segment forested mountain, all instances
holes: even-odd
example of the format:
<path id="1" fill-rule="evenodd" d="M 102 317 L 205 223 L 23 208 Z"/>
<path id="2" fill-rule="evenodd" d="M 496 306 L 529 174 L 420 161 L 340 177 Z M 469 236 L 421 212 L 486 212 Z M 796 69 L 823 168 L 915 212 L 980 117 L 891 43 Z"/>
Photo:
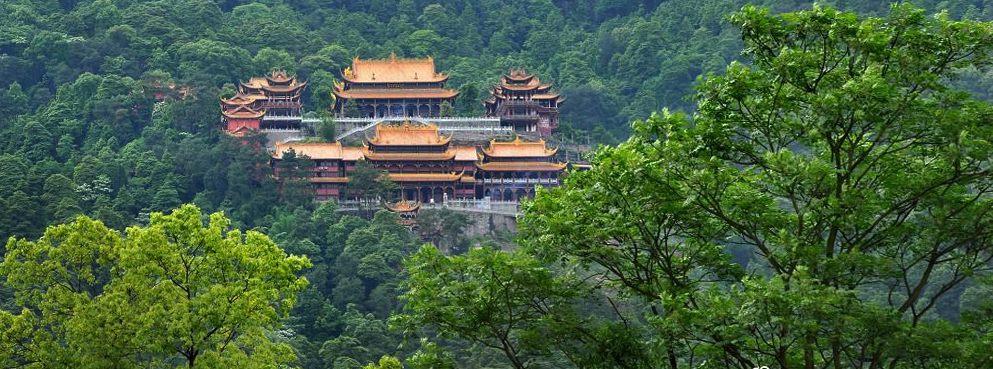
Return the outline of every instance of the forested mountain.
<path id="1" fill-rule="evenodd" d="M 713 221 L 717 206 L 685 192 L 689 185 L 722 187 L 768 197 L 783 195 L 769 183 L 803 176 L 786 170 L 798 162 L 784 154 L 775 168 L 783 178 L 687 178 L 660 196 L 657 188 L 628 187 L 638 179 L 671 178 L 671 172 L 645 174 L 635 169 L 681 159 L 690 173 L 718 166 L 754 165 L 777 150 L 733 145 L 721 129 L 747 121 L 719 108 L 720 104 L 771 91 L 757 80 L 803 76 L 777 69 L 781 50 L 757 50 L 758 46 L 809 50 L 774 38 L 815 29 L 788 28 L 768 40 L 742 31 L 771 28 L 760 15 L 728 22 L 746 0 L 402 1 L 0 0 L 0 239 L 19 238 L 7 244 L 2 268 L 0 361 L 6 365 L 105 366 L 184 366 L 203 348 L 201 366 L 252 365 L 266 367 L 298 358 L 292 365 L 309 368 L 357 368 L 390 354 L 417 368 L 460 367 L 644 367 L 642 359 L 658 359 L 680 368 L 705 355 L 727 354 L 716 367 L 759 365 L 747 356 L 776 357 L 778 367 L 797 367 L 816 352 L 855 356 L 902 349 L 955 354 L 989 349 L 989 315 L 968 317 L 986 339 L 968 340 L 958 324 L 960 308 L 981 306 L 983 291 L 970 275 L 983 271 L 940 264 L 941 281 L 952 281 L 953 302 L 937 299 L 913 319 L 941 325 L 932 335 L 887 336 L 900 344 L 885 351 L 874 338 L 817 335 L 829 315 L 856 305 L 839 271 L 879 269 L 916 278 L 923 270 L 885 263 L 880 255 L 860 265 L 848 258 L 826 266 L 809 261 L 818 254 L 780 245 L 792 267 L 769 269 L 776 255 L 757 257 L 739 244 L 775 236 L 796 244 L 815 234 L 782 225 L 792 217 L 772 213 L 769 203 L 732 203 L 735 214 L 762 214 L 742 227 L 734 217 Z M 268 154 L 256 151 L 258 136 L 245 145 L 220 133 L 218 96 L 231 96 L 235 84 L 278 67 L 309 81 L 305 109 L 316 115 L 330 104 L 332 84 L 354 57 L 381 58 L 393 53 L 408 57 L 431 56 L 459 91 L 458 114 L 479 115 L 489 87 L 511 68 L 524 68 L 555 84 L 564 96 L 560 137 L 590 135 L 592 142 L 615 145 L 632 136 L 627 146 L 598 153 L 606 170 L 576 177 L 563 191 L 540 197 L 526 223 L 527 253 L 502 254 L 490 243 L 459 260 L 417 247 L 424 242 L 397 225 L 394 215 L 383 212 L 369 219 L 336 214 L 333 203 L 319 205 L 272 180 Z M 130 297 L 152 312 L 176 302 L 145 283 L 162 270 L 141 269 L 150 256 L 136 251 L 155 242 L 182 218 L 185 232 L 223 244 L 220 228 L 244 229 L 255 246 L 275 243 L 283 250 L 237 257 L 307 277 L 306 285 L 289 277 L 252 297 L 274 307 L 272 314 L 228 322 L 266 328 L 239 331 L 239 355 L 217 349 L 235 339 L 185 344 L 186 351 L 169 349 L 184 339 L 145 341 L 83 334 L 99 328 L 112 332 L 169 330 L 147 322 L 169 315 L 144 314 L 138 323 L 118 325 L 99 312 Z M 732 311 L 730 300 L 709 300 L 714 306 L 681 310 L 679 318 L 640 312 L 669 307 L 655 300 L 662 294 L 678 299 L 699 298 L 699 291 L 671 285 L 646 288 L 614 275 L 601 278 L 612 290 L 573 284 L 577 266 L 632 268 L 630 262 L 567 247 L 637 232 L 594 215 L 618 205 L 602 191 L 606 183 L 665 209 L 707 225 L 689 229 L 729 241 L 728 253 L 751 274 L 771 277 L 742 282 L 743 271 L 723 262 L 701 266 L 740 287 L 766 283 L 750 292 L 787 301 L 799 294 L 776 288 L 795 280 L 829 279 L 841 297 L 810 286 L 807 304 L 834 308 L 785 312 L 770 300 L 751 311 Z M 545 336 L 591 334 L 591 341 L 550 341 L 530 346 L 508 364 L 506 350 L 464 337 L 468 331 L 444 330 L 444 314 L 468 313 L 454 305 L 431 305 L 416 288 L 443 296 L 451 290 L 430 290 L 440 267 L 468 276 L 465 290 L 500 287 L 471 272 L 495 265 L 524 272 L 507 278 L 528 285 L 527 294 L 586 306 L 560 322 L 547 320 L 507 333 L 530 345 Z M 989 166 L 965 169 L 948 148 L 939 170 L 908 173 L 895 162 L 875 163 L 891 171 L 871 182 L 882 195 L 914 190 L 893 182 L 953 179 L 946 193 L 914 201 L 908 213 L 953 211 L 919 204 L 962 204 L 977 221 L 990 219 L 960 195 L 975 193 L 988 205 Z M 993 74 L 986 63 L 962 57 L 923 81 L 901 71 L 900 78 L 931 87 L 928 94 L 946 93 L 945 87 L 966 91 L 979 101 L 993 100 Z M 985 111 L 948 92 L 941 111 L 962 111 L 962 122 L 944 124 L 938 141 L 972 156 L 988 152 L 989 130 L 971 120 Z M 920 0 L 912 3 L 929 14 L 945 11 L 950 19 L 993 21 L 992 0 Z M 457 214 L 432 214 L 435 246 L 460 251 L 467 249 Z M 851 16 L 890 16 L 888 2 L 842 0 L 817 3 L 855 13 L 820 16 L 826 22 L 856 21 Z M 742 331 L 794 314 L 806 317 L 800 324 L 816 333 L 756 338 Z M 859 331 L 913 331 L 882 312 L 859 310 L 859 317 L 844 316 Z M 765 73 L 712 78 L 710 87 L 691 99 L 707 73 L 722 75 L 735 60 L 764 69 Z M 672 326 L 718 328 L 738 345 L 720 346 L 713 334 L 686 339 Z M 762 0 L 747 2 L 779 13 L 812 9 L 812 1 Z M 666 108 L 701 113 L 706 127 L 695 127 L 673 114 L 630 125 Z M 81 242 L 71 234 L 115 246 L 58 256 L 59 245 Z M 846 218 L 824 218 L 824 222 L 861 224 L 892 215 L 876 207 Z M 672 131 L 677 144 L 701 148 L 715 159 L 649 144 Z M 699 320 L 705 314 L 754 322 L 749 327 L 707 326 Z M 914 237 L 906 218 L 896 219 L 887 247 Z M 777 126 L 780 140 L 825 132 L 814 129 Z M 975 248 L 949 254 L 979 260 L 987 245 L 970 238 Z M 897 274 L 870 276 L 880 297 Z M 616 314 L 624 318 L 575 327 L 565 323 Z M 222 211 L 225 217 L 193 228 L 191 219 Z M 982 236 L 982 228 L 955 223 L 954 233 Z M 646 219 L 637 209 L 623 208 L 609 216 Z M 821 166 L 805 166 L 805 182 L 829 170 Z M 72 295 L 41 287 L 63 282 L 74 286 Z M 419 308 L 408 315 L 389 319 L 406 302 Z M 859 235 L 841 230 L 834 240 L 855 243 Z M 722 252 L 704 248 L 673 254 L 699 252 L 718 261 Z M 821 200 L 826 190 L 812 187 L 802 198 Z M 860 93 L 891 102 L 894 95 L 860 89 Z M 918 227 L 943 227 L 951 223 L 914 219 Z M 170 249 L 177 257 L 205 257 L 197 251 Z M 919 37 L 906 49 L 930 53 Z M 632 359 L 596 362 L 592 358 L 615 354 Z M 798 108 L 806 102 L 797 96 L 796 114 L 827 119 Z M 568 217 L 586 216 L 590 228 L 581 228 Z M 833 146 L 812 138 L 802 144 L 820 148 Z M 55 308 L 79 309 L 70 320 Z M 773 344 L 741 344 L 748 339 L 769 339 Z M 749 86 L 733 85 L 734 77 L 749 78 Z M 806 350 L 795 351 L 797 336 L 806 341 Z M 676 348 L 673 353 L 653 351 L 666 344 Z M 58 263 L 38 265 L 49 253 Z M 948 340 L 958 346 L 922 346 Z M 932 25 L 905 23 L 934 33 Z M 748 353 L 728 351 L 734 346 L 753 349 Z M 162 217 L 186 203 L 197 205 Z M 238 356 L 259 352 L 256 362 Z M 833 216 L 856 210 L 831 208 Z M 910 251 L 894 247 L 885 257 Z M 146 356 L 133 351 L 154 344 Z M 561 257 L 577 264 L 552 265 Z M 180 316 L 176 321 L 198 321 L 196 316 Z M 78 272 L 90 279 L 76 286 Z M 92 342 L 108 342 L 117 346 L 95 347 Z M 840 195 L 823 201 L 851 201 Z M 692 240 L 701 233 L 675 235 Z M 621 272 L 656 273 L 635 268 Z M 563 317 L 537 314 L 534 319 Z"/>

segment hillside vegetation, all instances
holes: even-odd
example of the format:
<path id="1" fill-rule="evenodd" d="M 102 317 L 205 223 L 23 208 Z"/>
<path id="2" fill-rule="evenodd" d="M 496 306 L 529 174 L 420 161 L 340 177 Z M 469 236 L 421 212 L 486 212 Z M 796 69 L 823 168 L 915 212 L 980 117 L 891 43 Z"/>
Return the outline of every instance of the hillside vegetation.
<path id="1" fill-rule="evenodd" d="M 870 0 L 800 1 L 740 0 L 578 0 L 474 1 L 0 0 L 0 238 L 7 241 L 0 271 L 0 365 L 7 367 L 249 367 L 360 368 L 364 367 L 465 368 L 697 368 L 924 368 L 982 367 L 991 365 L 991 165 L 993 74 L 989 65 L 993 0 L 920 0 L 903 7 Z M 329 106 L 331 86 L 354 57 L 381 58 L 395 52 L 399 57 L 431 57 L 460 92 L 456 113 L 479 116 L 488 88 L 513 67 L 535 72 L 564 95 L 559 138 L 586 137 L 599 145 L 591 171 L 570 176 L 563 188 L 544 192 L 526 208 L 517 250 L 505 253 L 495 242 L 464 237 L 465 217 L 447 211 L 426 216 L 433 246 L 406 231 L 388 211 L 366 219 L 337 213 L 334 203 L 317 204 L 300 183 L 278 183 L 256 136 L 244 144 L 220 133 L 218 96 L 232 95 L 237 82 L 281 68 L 309 81 L 304 107 L 317 116 Z M 314 164 L 300 157 L 296 169 Z"/>

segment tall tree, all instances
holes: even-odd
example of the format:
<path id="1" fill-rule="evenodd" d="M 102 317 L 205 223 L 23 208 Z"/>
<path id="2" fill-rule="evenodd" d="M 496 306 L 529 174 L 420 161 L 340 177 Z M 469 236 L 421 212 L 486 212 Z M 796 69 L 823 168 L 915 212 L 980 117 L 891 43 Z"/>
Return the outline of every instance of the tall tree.
<path id="1" fill-rule="evenodd" d="M 297 155 L 293 148 L 281 154 L 283 159 L 280 160 L 276 169 L 279 179 L 281 187 L 281 194 L 284 201 L 290 204 L 299 205 L 308 205 L 314 202 L 313 190 L 309 181 L 311 172 L 315 165 L 313 160 L 305 155 Z"/>
<path id="2" fill-rule="evenodd" d="M 295 72 L 296 61 L 291 57 L 289 53 L 283 50 L 277 50 L 267 47 L 258 51 L 252 60 L 255 75 L 268 75 L 274 70 L 284 70 L 291 74 Z"/>
<path id="3" fill-rule="evenodd" d="M 527 247 L 546 261 L 567 260 L 580 266 L 592 265 L 600 278 L 649 303 L 658 359 L 671 368 L 705 365 L 746 368 L 769 364 L 778 367 L 889 368 L 982 366 L 990 357 L 970 349 L 980 337 L 947 324 L 959 317 L 936 309 L 947 301 L 951 293 L 976 275 L 989 275 L 993 256 L 993 128 L 984 123 L 993 113 L 989 103 L 975 101 L 945 85 L 957 69 L 969 66 L 988 68 L 993 44 L 993 24 L 925 17 L 923 11 L 897 5 L 887 18 L 862 17 L 815 5 L 813 10 L 774 16 L 767 11 L 748 6 L 731 18 L 741 29 L 749 64 L 732 63 L 723 76 L 708 76 L 696 98 L 700 110 L 691 124 L 685 116 L 667 113 L 633 125 L 634 136 L 618 147 L 599 150 L 592 171 L 570 175 L 565 188 L 541 193 L 525 212 L 523 238 Z"/>
<path id="4" fill-rule="evenodd" d="M 737 368 L 899 368 L 984 366 L 990 362 L 985 333 L 954 325 L 961 314 L 945 308 L 964 287 L 993 272 L 993 127 L 985 123 L 993 114 L 993 107 L 947 87 L 960 67 L 989 68 L 993 49 L 993 24 L 926 17 L 921 10 L 897 5 L 886 18 L 865 17 L 816 5 L 812 10 L 778 15 L 750 6 L 730 18 L 741 29 L 747 63 L 732 63 L 722 76 L 710 76 L 700 85 L 694 119 L 667 112 L 632 126 L 634 136 L 618 147 L 598 150 L 591 171 L 570 173 L 561 189 L 540 190 L 534 202 L 525 205 L 520 241 L 529 254 L 498 258 L 473 249 L 467 256 L 446 257 L 424 248 L 411 261 L 406 297 L 409 311 L 399 322 L 437 326 L 441 335 L 499 348 L 515 368 L 528 367 L 537 347 L 523 338 L 536 329 L 543 343 L 585 335 L 569 329 L 536 328 L 559 319 L 561 313 L 536 309 L 552 294 L 548 282 L 563 277 L 593 291 L 586 300 L 606 301 L 618 311 L 642 311 L 645 317 L 615 325 L 639 355 L 622 355 L 609 366 Z M 618 341 L 590 339 L 584 352 L 616 352 Z"/>
<path id="5" fill-rule="evenodd" d="M 49 228 L 40 240 L 12 239 L 7 243 L 7 254 L 0 268 L 23 310 L 19 315 L 0 311 L 0 327 L 3 331 L 0 354 L 4 366 L 115 367 L 151 366 L 270 367 L 292 361 L 293 355 L 287 346 L 271 342 L 265 332 L 276 327 L 294 305 L 295 295 L 308 282 L 295 274 L 310 264 L 306 258 L 287 255 L 267 237 L 256 232 L 229 231 L 230 222 L 217 212 L 205 226 L 199 209 L 188 204 L 169 215 L 154 213 L 148 227 L 129 227 L 126 237 L 85 216 L 72 223 Z"/>
<path id="6" fill-rule="evenodd" d="M 584 368 L 632 368 L 651 367 L 646 359 L 645 346 L 635 340 L 641 337 L 634 329 L 625 329 L 627 322 L 584 318 L 575 309 L 581 299 L 589 297 L 592 290 L 572 274 L 556 275 L 538 260 L 520 250 L 508 252 L 486 248 L 472 249 L 467 254 L 446 257 L 435 246 L 425 245 L 406 262 L 410 276 L 403 284 L 406 291 L 401 297 L 405 304 L 405 313 L 391 316 L 391 323 L 406 334 L 416 336 L 430 330 L 437 330 L 441 339 L 457 338 L 504 354 L 513 368 L 566 367 L 571 363 Z M 430 353 L 430 346 L 425 344 L 425 354 Z M 485 351 L 476 347 L 474 355 Z"/>
<path id="7" fill-rule="evenodd" d="M 346 195 L 351 198 L 380 198 L 385 200 L 389 200 L 393 193 L 398 187 L 395 183 L 391 181 L 384 170 L 379 169 L 367 162 L 363 161 L 356 162 L 354 171 L 350 173 L 350 179 L 345 188 Z"/>

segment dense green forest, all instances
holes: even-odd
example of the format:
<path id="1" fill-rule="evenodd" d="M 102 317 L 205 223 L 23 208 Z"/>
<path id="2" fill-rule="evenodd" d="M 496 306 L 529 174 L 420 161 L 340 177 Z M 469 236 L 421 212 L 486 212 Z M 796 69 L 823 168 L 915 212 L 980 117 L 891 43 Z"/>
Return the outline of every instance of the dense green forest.
<path id="1" fill-rule="evenodd" d="M 752 1 L 770 15 L 736 0 L 388 1 L 0 0 L 0 238 L 7 240 L 0 270 L 0 363 L 8 367 L 243 367 L 382 368 L 609 368 L 760 367 L 953 368 L 993 366 L 993 350 L 991 168 L 993 73 L 990 68 L 991 23 L 993 19 L 993 0 L 915 0 L 921 12 L 866 0 L 823 1 Z M 520 248 L 506 253 L 498 242 L 463 237 L 464 218 L 449 212 L 422 214 L 424 234 L 412 235 L 385 211 L 366 218 L 337 214 L 334 203 L 316 204 L 308 193 L 272 179 L 267 154 L 219 133 L 218 95 L 232 94 L 234 83 L 279 67 L 309 81 L 305 108 L 316 115 L 329 104 L 331 84 L 354 57 L 383 58 L 393 52 L 401 56 L 432 56 L 460 93 L 456 113 L 475 116 L 490 85 L 511 68 L 527 68 L 565 95 L 559 135 L 609 144 L 594 155 L 594 170 L 569 177 L 563 189 L 542 192 L 521 220 Z"/>

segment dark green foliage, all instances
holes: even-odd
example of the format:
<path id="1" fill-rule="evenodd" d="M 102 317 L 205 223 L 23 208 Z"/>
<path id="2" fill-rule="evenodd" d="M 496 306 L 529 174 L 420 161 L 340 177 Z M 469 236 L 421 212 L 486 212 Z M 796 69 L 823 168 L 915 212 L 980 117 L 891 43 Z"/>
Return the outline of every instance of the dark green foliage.
<path id="1" fill-rule="evenodd" d="M 192 202 L 204 209 L 224 212 L 236 228 L 264 230 L 285 250 L 315 260 L 307 275 L 312 285 L 299 296 L 287 337 L 305 368 L 362 367 L 386 354 L 407 357 L 416 344 L 399 347 L 399 338 L 385 330 L 385 318 L 401 308 L 396 298 L 405 272 L 400 262 L 417 244 L 389 213 L 379 213 L 372 221 L 336 213 L 334 203 L 315 205 L 302 178 L 314 162 L 296 157 L 280 166 L 282 181 L 276 181 L 261 137 L 248 137 L 245 144 L 218 133 L 218 96 L 231 96 L 238 81 L 276 69 L 284 69 L 309 82 L 304 109 L 320 118 L 332 103 L 331 87 L 354 57 L 381 58 L 395 52 L 401 57 L 431 56 L 461 92 L 455 106 L 444 106 L 443 115 L 479 115 L 491 85 L 509 69 L 524 68 L 551 83 L 569 100 L 562 107 L 560 139 L 612 144 L 629 135 L 629 122 L 666 107 L 695 111 L 697 105 L 685 98 L 708 72 L 722 73 L 727 63 L 738 58 L 744 42 L 734 26 L 724 21 L 726 14 L 745 5 L 745 0 L 540 0 L 528 2 L 489 1 L 296 1 L 98 0 L 94 1 L 0 1 L 0 241 L 12 236 L 38 238 L 47 224 L 66 223 L 83 213 L 117 230 L 149 222 L 149 214 Z M 441 248 L 459 253 L 471 246 L 462 235 L 466 220 L 454 213 L 424 213 L 423 234 Z M 380 179 L 380 173 L 361 163 L 348 190 L 349 196 L 387 199 L 396 184 Z M 952 18 L 993 19 L 993 2 L 920 0 L 915 3 L 932 11 L 947 10 Z M 993 95 L 993 74 L 980 66 L 964 66 L 950 85 L 988 101 Z M 446 349 L 458 344 L 422 342 L 422 351 L 405 363 L 412 367 L 455 367 Z M 637 349 L 610 325 L 594 326 L 598 337 L 613 338 L 618 350 L 581 346 L 595 356 Z M 498 352 L 477 348 L 472 355 L 456 355 L 460 367 L 502 367 Z M 837 6 L 865 14 L 886 14 L 889 4 L 875 1 L 838 1 Z M 905 349 L 944 340 L 955 332 L 950 328 L 898 344 Z M 809 8 L 809 2 L 759 0 L 776 12 Z M 951 291 L 968 297 L 985 294 L 984 284 Z M 314 129 L 324 140 L 333 141 L 334 124 L 322 124 Z M 989 327 L 989 315 L 973 314 L 967 319 L 973 327 Z M 352 101 L 344 107 L 346 117 L 359 115 L 358 107 Z M 0 285 L 0 306 L 11 307 Z M 969 309 L 987 306 L 973 298 Z M 941 305 L 942 313 L 960 309 Z"/>
<path id="2" fill-rule="evenodd" d="M 598 149 L 589 171 L 569 173 L 562 188 L 540 190 L 535 200 L 524 205 L 519 249 L 504 253 L 484 249 L 447 257 L 431 246 L 422 249 L 410 259 L 403 298 L 407 310 L 394 321 L 409 333 L 478 344 L 502 351 L 513 368 L 559 367 L 700 368 L 942 368 L 985 367 L 991 364 L 989 298 L 993 259 L 993 128 L 988 124 L 993 106 L 952 88 L 958 70 L 981 76 L 993 68 L 993 22 L 955 21 L 946 16 L 929 17 L 911 6 L 897 5 L 884 17 L 866 17 L 818 5 L 807 11 L 779 14 L 748 6 L 728 18 L 742 30 L 745 62 L 732 62 L 722 75 L 711 74 L 698 85 L 693 116 L 665 111 L 632 125 L 633 135 L 618 146 Z M 570 314 L 571 306 L 595 307 L 598 301 L 618 314 Z M 572 365 L 540 362 L 568 356 Z M 695 69 L 700 61 L 684 63 Z"/>
<path id="3" fill-rule="evenodd" d="M 472 225 L 472 220 L 464 213 L 453 211 L 447 208 L 440 209 L 427 209 L 418 212 L 417 219 L 418 228 L 420 233 L 423 238 L 430 241 L 435 246 L 455 253 L 467 251 L 468 241 L 466 236 L 467 228 Z"/>
<path id="4" fill-rule="evenodd" d="M 347 117 L 353 118 L 360 117 L 361 113 L 355 100 L 350 100 L 345 103 L 344 108 L 343 114 Z"/>
<path id="5" fill-rule="evenodd" d="M 335 142 L 336 130 L 336 126 L 335 122 L 333 118 L 328 116 L 322 119 L 318 124 L 317 131 L 317 136 L 324 140 L 326 142 Z"/>
<path id="6" fill-rule="evenodd" d="M 355 164 L 355 169 L 349 174 L 350 180 L 344 189 L 345 193 L 348 198 L 363 199 L 380 199 L 384 201 L 391 201 L 390 197 L 398 187 L 385 175 L 386 171 L 378 169 L 368 162 L 360 161 Z"/>
<path id="7" fill-rule="evenodd" d="M 284 203 L 296 206 L 308 206 L 312 204 L 314 200 L 313 191 L 310 184 L 307 180 L 315 164 L 311 159 L 305 156 L 298 156 L 292 149 L 282 154 L 282 158 L 275 169 L 279 179 L 281 199 Z"/>

